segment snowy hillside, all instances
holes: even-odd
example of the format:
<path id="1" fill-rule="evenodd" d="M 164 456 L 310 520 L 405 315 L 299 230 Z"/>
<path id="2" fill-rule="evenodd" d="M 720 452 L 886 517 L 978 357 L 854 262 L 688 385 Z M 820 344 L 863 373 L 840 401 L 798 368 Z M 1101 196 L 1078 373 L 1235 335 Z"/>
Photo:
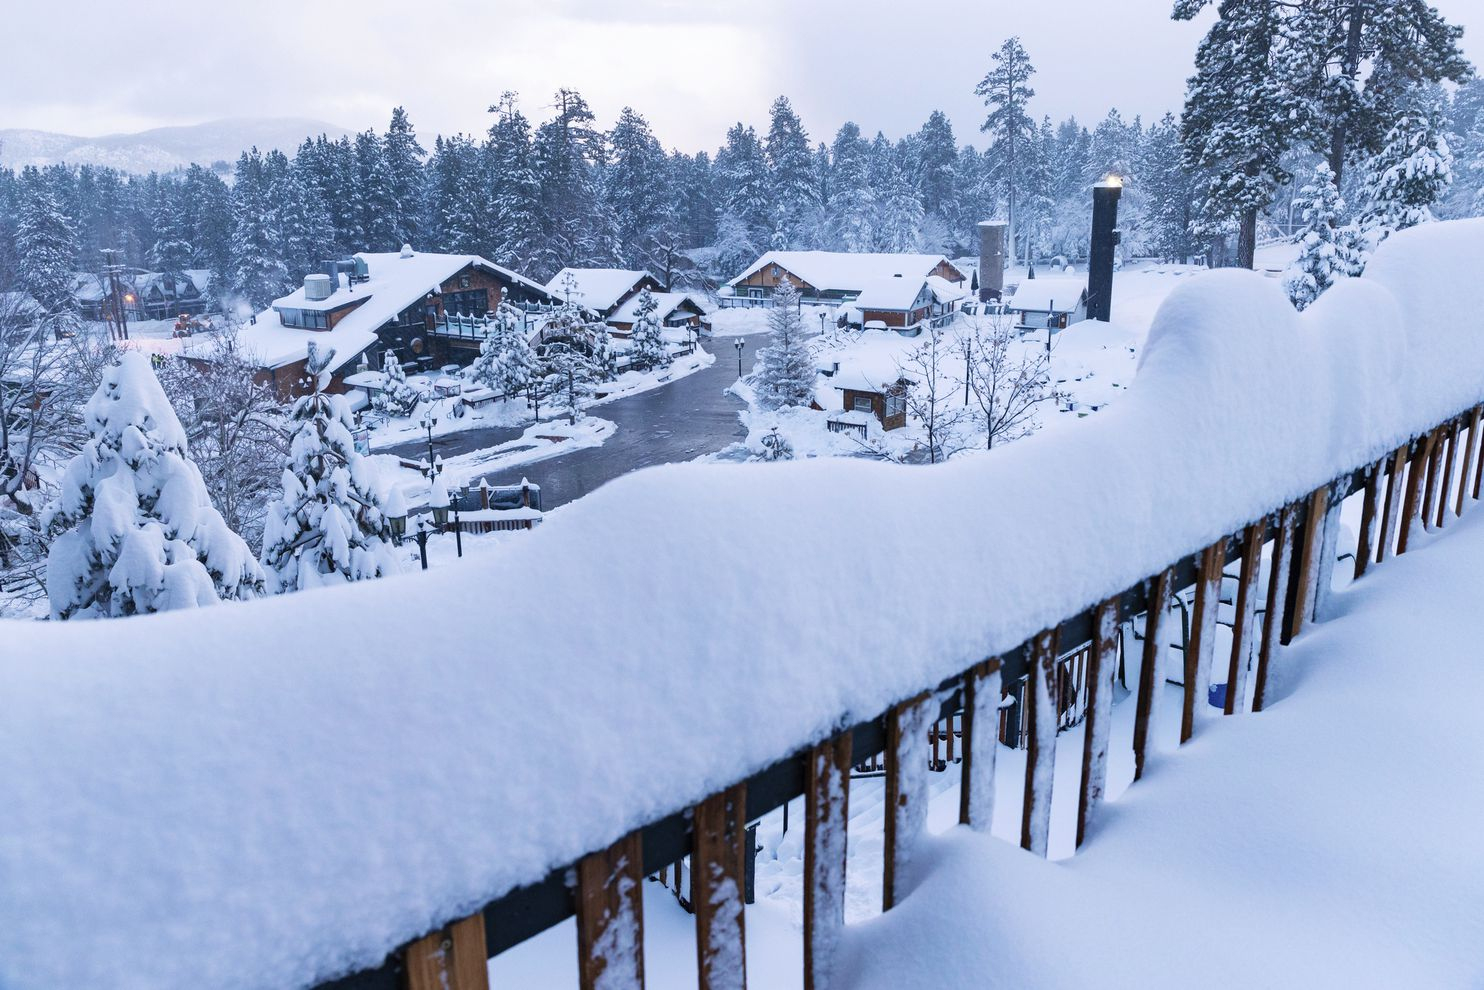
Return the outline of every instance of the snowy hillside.
<path id="1" fill-rule="evenodd" d="M 139 132 L 83 137 L 36 130 L 0 129 L 0 167 L 20 168 L 29 165 L 46 165 L 61 162 L 107 166 L 134 173 L 165 172 L 194 163 L 209 165 L 217 161 L 233 162 L 247 148 L 292 150 L 307 136 L 324 133 L 336 138 L 348 132 L 343 127 L 307 118 L 228 118 L 188 126 L 166 127 Z"/>

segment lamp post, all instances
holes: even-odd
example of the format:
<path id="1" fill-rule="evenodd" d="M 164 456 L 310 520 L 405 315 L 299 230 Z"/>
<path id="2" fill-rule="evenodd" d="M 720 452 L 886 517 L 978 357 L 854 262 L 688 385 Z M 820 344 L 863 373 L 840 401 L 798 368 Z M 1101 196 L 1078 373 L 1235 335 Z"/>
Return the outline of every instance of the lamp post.
<path id="1" fill-rule="evenodd" d="M 428 569 L 427 547 L 428 531 L 428 524 L 424 515 L 419 515 L 415 535 L 418 544 L 421 561 L 421 569 L 425 571 Z"/>
<path id="2" fill-rule="evenodd" d="M 426 460 L 419 461 L 419 469 L 428 480 L 430 485 L 430 504 L 435 524 L 439 532 L 446 532 L 450 505 L 453 512 L 457 557 L 462 558 L 461 521 L 457 496 L 451 497 L 446 489 L 438 480 L 444 469 L 444 460 L 439 454 L 430 462 Z"/>
<path id="3" fill-rule="evenodd" d="M 744 339 L 739 337 L 734 341 L 734 345 L 737 351 L 738 363 L 738 379 L 740 380 L 743 374 L 742 361 L 744 345 Z"/>
<path id="4" fill-rule="evenodd" d="M 426 431 L 428 452 L 427 457 L 428 461 L 434 461 L 433 440 L 432 431 L 439 421 L 430 409 L 428 413 L 424 415 L 420 421 L 420 427 Z"/>

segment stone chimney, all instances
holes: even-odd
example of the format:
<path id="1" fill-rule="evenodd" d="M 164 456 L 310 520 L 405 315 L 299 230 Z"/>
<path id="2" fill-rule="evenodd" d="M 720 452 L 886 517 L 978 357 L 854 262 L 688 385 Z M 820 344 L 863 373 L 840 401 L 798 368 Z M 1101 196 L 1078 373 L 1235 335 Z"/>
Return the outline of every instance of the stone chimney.
<path id="1" fill-rule="evenodd" d="M 1002 298 L 1004 285 L 1005 243 L 1008 223 L 1002 220 L 981 221 L 977 226 L 979 237 L 979 298 L 981 302 L 997 301 Z"/>

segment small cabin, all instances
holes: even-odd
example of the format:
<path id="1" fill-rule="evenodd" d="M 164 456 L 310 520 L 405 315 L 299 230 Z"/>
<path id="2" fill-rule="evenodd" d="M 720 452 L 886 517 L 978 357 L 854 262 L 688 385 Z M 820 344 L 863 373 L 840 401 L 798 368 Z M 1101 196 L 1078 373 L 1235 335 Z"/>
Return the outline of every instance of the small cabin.
<path id="1" fill-rule="evenodd" d="M 906 426 L 907 394 L 911 384 L 906 378 L 900 378 L 890 385 L 875 385 L 853 376 L 839 377 L 832 383 L 834 388 L 841 393 L 841 410 L 846 413 L 866 414 L 876 419 L 886 432 Z"/>
<path id="2" fill-rule="evenodd" d="M 1005 310 L 1015 318 L 1019 328 L 1029 330 L 1059 330 L 1087 319 L 1087 286 L 1083 280 L 1072 278 L 1034 278 L 1021 282 L 1005 304 Z"/>
<path id="3" fill-rule="evenodd" d="M 967 278 L 943 255 L 810 251 L 769 251 L 726 285 L 717 299 L 723 307 L 771 306 L 774 291 L 785 282 L 793 283 L 805 303 L 835 305 L 857 299 L 868 287 L 895 277 L 918 281 L 934 275 L 953 285 L 965 284 Z"/>

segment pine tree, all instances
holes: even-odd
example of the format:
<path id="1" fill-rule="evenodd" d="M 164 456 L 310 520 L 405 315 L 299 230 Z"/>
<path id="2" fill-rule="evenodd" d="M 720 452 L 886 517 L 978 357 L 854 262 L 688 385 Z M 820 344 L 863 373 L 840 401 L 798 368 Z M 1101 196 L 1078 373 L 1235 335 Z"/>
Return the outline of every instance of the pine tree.
<path id="1" fill-rule="evenodd" d="M 1302 100 L 1305 121 L 1315 149 L 1326 155 L 1338 187 L 1344 182 L 1349 164 L 1379 152 L 1385 144 L 1388 122 L 1397 119 L 1409 89 L 1420 83 L 1464 82 L 1471 72 L 1459 46 L 1463 27 L 1449 24 L 1427 0 L 1301 0 L 1296 15 L 1293 56 L 1287 61 L 1292 87 Z"/>
<path id="2" fill-rule="evenodd" d="M 799 246 L 804 237 L 803 225 L 818 205 L 817 189 L 814 177 L 814 162 L 807 133 L 787 98 L 779 95 L 770 108 L 770 125 L 766 146 L 766 157 L 770 173 L 770 190 L 776 210 L 774 222 L 776 247 L 787 249 Z"/>
<path id="3" fill-rule="evenodd" d="M 290 415 L 294 428 L 282 478 L 283 496 L 269 506 L 263 527 L 264 564 L 278 592 L 295 591 L 379 577 L 399 570 L 390 524 L 374 486 L 375 475 L 353 446 L 353 418 L 343 397 L 322 391 L 329 376 L 323 372 L 334 352 L 320 353 L 312 343 L 308 363 L 311 391 L 297 400 Z"/>
<path id="4" fill-rule="evenodd" d="M 179 204 L 174 183 L 163 189 L 153 212 L 153 220 L 156 233 L 156 238 L 149 252 L 150 265 L 165 277 L 167 285 L 173 287 L 185 280 L 185 270 L 190 267 L 194 252 L 189 237 L 186 220 Z"/>
<path id="5" fill-rule="evenodd" d="M 1345 207 L 1327 162 L 1321 161 L 1309 183 L 1305 185 L 1299 197 L 1303 205 L 1304 228 L 1299 237 L 1300 255 L 1285 275 L 1284 282 L 1290 298 L 1297 309 L 1302 310 L 1311 304 L 1339 278 L 1356 273 L 1356 264 L 1340 226 Z"/>
<path id="6" fill-rule="evenodd" d="M 642 371 L 669 364 L 669 353 L 656 315 L 657 305 L 648 287 L 642 289 L 638 300 L 633 327 L 631 356 L 633 367 Z"/>
<path id="7" fill-rule="evenodd" d="M 951 122 L 942 111 L 934 110 L 918 132 L 917 153 L 918 157 L 917 180 L 925 215 L 948 222 L 956 215 L 957 186 L 956 182 L 957 146 Z"/>
<path id="8" fill-rule="evenodd" d="M 233 188 L 233 225 L 231 288 L 255 309 L 261 309 L 288 288 L 288 271 L 281 254 L 281 243 L 276 217 L 270 207 L 269 180 L 262 157 L 255 148 L 242 154 L 237 163 Z"/>
<path id="9" fill-rule="evenodd" d="M 807 405 L 813 400 L 816 372 L 805 338 L 805 331 L 800 310 L 800 294 L 791 281 L 784 279 L 774 292 L 772 309 L 768 310 L 769 344 L 759 352 L 760 367 L 756 377 L 755 387 L 758 403 L 765 409 Z"/>
<path id="10" fill-rule="evenodd" d="M 487 238 L 493 258 L 520 271 L 529 271 L 545 276 L 556 273 L 549 262 L 538 263 L 546 233 L 542 225 L 542 184 L 537 172 L 529 122 L 517 108 L 516 94 L 508 91 L 488 110 L 498 116 L 489 131 L 485 151 L 491 194 L 491 228 Z"/>
<path id="11" fill-rule="evenodd" d="M 1196 59 L 1196 75 L 1189 81 L 1182 124 L 1187 169 L 1207 177 L 1202 196 L 1201 225 L 1210 234 L 1234 222 L 1238 231 L 1237 264 L 1252 269 L 1255 257 L 1258 215 L 1288 177 L 1279 162 L 1290 141 L 1296 101 L 1283 70 L 1287 62 L 1284 0 L 1218 0 L 1218 18 L 1200 44 Z M 1191 19 L 1212 0 L 1177 0 L 1175 19 Z"/>
<path id="12" fill-rule="evenodd" d="M 289 284 L 298 284 L 310 272 L 318 269 L 321 262 L 328 257 L 332 248 L 332 222 L 327 208 L 316 192 L 301 180 L 299 169 L 285 162 L 274 174 L 269 191 L 270 207 L 277 221 L 278 253 L 283 260 Z"/>
<path id="13" fill-rule="evenodd" d="M 873 247 L 876 201 L 869 174 L 869 147 L 861 136 L 860 128 L 852 121 L 841 126 L 832 144 L 832 165 L 830 197 L 828 211 L 832 239 L 839 248 L 851 252 L 869 251 Z"/>
<path id="14" fill-rule="evenodd" d="M 721 216 L 729 214 L 746 225 L 749 240 L 758 245 L 770 242 L 774 224 L 773 202 L 769 189 L 770 177 L 762 146 L 753 128 L 737 123 L 728 131 L 726 144 L 717 156 L 716 167 L 722 190 Z"/>
<path id="15" fill-rule="evenodd" d="M 1431 207 L 1445 195 L 1452 180 L 1452 155 L 1442 131 L 1441 108 L 1437 91 L 1418 91 L 1388 133 L 1381 152 L 1369 163 L 1365 185 L 1367 205 L 1360 224 L 1374 247 L 1390 233 L 1435 220 Z"/>
<path id="16" fill-rule="evenodd" d="M 364 241 L 364 250 L 375 252 L 397 251 L 404 242 L 399 236 L 401 232 L 401 210 L 381 139 L 371 130 L 357 135 L 355 142 L 355 184 L 353 193 L 357 207 L 357 226 Z"/>
<path id="17" fill-rule="evenodd" d="M 389 233 L 397 246 L 405 243 L 418 244 L 423 234 L 418 222 L 423 214 L 423 193 L 425 186 L 422 162 L 425 152 L 418 142 L 412 125 L 403 107 L 399 106 L 393 109 L 389 127 L 383 139 L 382 154 L 388 190 L 388 200 L 395 205 L 396 214 L 388 219 Z"/>
<path id="18" fill-rule="evenodd" d="M 612 150 L 611 162 L 606 179 L 607 201 L 613 211 L 620 256 L 627 265 L 642 264 L 642 245 L 656 234 L 665 221 L 666 205 L 663 183 L 667 164 L 663 150 L 645 118 L 629 107 L 624 107 L 609 139 Z"/>
<path id="19" fill-rule="evenodd" d="M 1012 266 L 1016 263 L 1016 215 L 1017 195 L 1022 179 L 1022 165 L 1019 154 L 1021 145 L 1034 138 L 1035 124 L 1027 112 L 1028 101 L 1036 94 L 1028 83 L 1036 71 L 1017 37 L 1010 37 L 992 56 L 993 65 L 975 89 L 975 94 L 983 99 L 988 112 L 980 130 L 993 136 L 996 151 L 1003 149 L 1005 183 L 1007 192 L 1009 231 L 1009 261 Z"/>
<path id="20" fill-rule="evenodd" d="M 230 530 L 212 504 L 201 475 L 189 458 L 185 433 L 143 354 L 125 351 L 117 365 L 108 369 L 83 414 L 92 436 L 66 467 L 59 500 L 46 511 L 44 523 L 55 535 L 47 561 L 47 585 L 53 619 L 126 616 L 256 597 L 264 591 L 264 575 L 241 538 Z"/>
<path id="21" fill-rule="evenodd" d="M 1167 112 L 1149 131 L 1143 147 L 1140 171 L 1150 207 L 1142 218 L 1143 237 L 1150 252 L 1164 259 L 1183 262 L 1194 252 L 1190 232 L 1194 214 L 1195 188 L 1190 174 L 1184 166 L 1179 119 Z"/>
<path id="22" fill-rule="evenodd" d="M 583 97 L 575 91 L 562 89 L 555 96 L 556 117 L 538 127 L 534 143 L 536 170 L 541 182 L 541 212 L 547 220 L 538 272 L 555 271 L 568 266 L 583 266 L 599 254 L 597 230 L 607 225 L 607 217 L 601 217 L 596 163 L 602 152 L 600 138 L 593 128 L 594 115 Z"/>
<path id="23" fill-rule="evenodd" d="M 15 247 L 19 260 L 18 271 L 20 284 L 41 308 L 45 319 L 56 333 L 64 332 L 76 320 L 76 307 L 71 292 L 76 259 L 75 228 L 44 175 L 32 165 L 21 172 L 18 194 L 20 208 L 15 231 Z"/>
<path id="24" fill-rule="evenodd" d="M 511 397 L 525 392 L 536 374 L 538 366 L 537 357 L 527 338 L 521 313 L 504 299 L 503 295 L 494 313 L 479 356 L 466 372 L 470 379 L 502 396 Z"/>

